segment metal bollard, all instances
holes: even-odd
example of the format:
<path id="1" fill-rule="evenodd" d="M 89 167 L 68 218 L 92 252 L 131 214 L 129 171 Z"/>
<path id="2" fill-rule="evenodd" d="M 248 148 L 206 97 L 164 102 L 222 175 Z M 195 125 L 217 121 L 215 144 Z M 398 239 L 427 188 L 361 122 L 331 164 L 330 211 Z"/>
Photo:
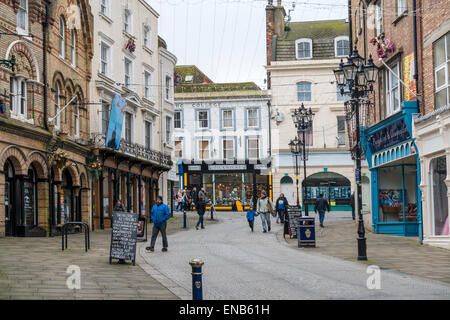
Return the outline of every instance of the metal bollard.
<path id="1" fill-rule="evenodd" d="M 202 267 L 204 264 L 204 262 L 198 259 L 195 259 L 190 262 L 190 264 L 192 268 L 192 293 L 193 299 L 194 301 L 199 300 L 203 300 L 202 287 Z"/>
<path id="2" fill-rule="evenodd" d="M 183 228 L 186 229 L 187 227 L 187 216 L 185 211 L 183 211 Z"/>
<path id="3" fill-rule="evenodd" d="M 211 212 L 210 211 L 211 214 L 211 220 L 214 220 L 214 206 L 211 206 L 211 210 L 210 208 Z"/>

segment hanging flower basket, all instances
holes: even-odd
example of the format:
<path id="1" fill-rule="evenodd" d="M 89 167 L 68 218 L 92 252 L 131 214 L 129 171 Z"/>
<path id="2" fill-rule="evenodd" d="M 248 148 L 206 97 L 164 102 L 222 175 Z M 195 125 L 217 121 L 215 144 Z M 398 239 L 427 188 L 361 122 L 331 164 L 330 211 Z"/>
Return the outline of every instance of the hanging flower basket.
<path id="1" fill-rule="evenodd" d="M 64 151 L 63 151 L 56 153 L 54 156 L 54 161 L 55 161 L 58 168 L 64 168 L 66 165 L 68 160 L 70 160 L 70 158 L 68 154 Z"/>
<path id="2" fill-rule="evenodd" d="M 90 172 L 95 179 L 98 179 L 100 174 L 101 173 L 103 169 L 102 165 L 98 159 L 98 157 L 96 160 L 90 163 L 89 168 Z"/>

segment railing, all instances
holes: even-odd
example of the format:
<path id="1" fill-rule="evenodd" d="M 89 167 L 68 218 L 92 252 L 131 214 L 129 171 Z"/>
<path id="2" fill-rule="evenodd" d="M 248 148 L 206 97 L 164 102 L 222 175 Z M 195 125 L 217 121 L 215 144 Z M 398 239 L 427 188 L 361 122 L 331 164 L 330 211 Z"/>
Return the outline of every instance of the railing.
<path id="1" fill-rule="evenodd" d="M 121 143 L 119 149 L 120 152 L 142 159 L 159 163 L 166 166 L 170 166 L 169 164 L 171 161 L 171 156 L 155 150 L 149 149 L 139 144 L 127 142 L 125 139 L 121 139 Z M 92 134 L 92 141 L 96 148 L 106 148 L 106 139 L 105 135 L 101 133 Z"/>

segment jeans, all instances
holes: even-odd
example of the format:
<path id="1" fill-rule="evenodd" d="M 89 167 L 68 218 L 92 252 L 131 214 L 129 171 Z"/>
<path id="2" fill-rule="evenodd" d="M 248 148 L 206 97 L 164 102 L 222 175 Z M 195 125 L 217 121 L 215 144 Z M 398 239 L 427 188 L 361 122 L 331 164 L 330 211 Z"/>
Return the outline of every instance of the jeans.
<path id="1" fill-rule="evenodd" d="M 320 223 L 322 226 L 324 221 L 325 215 L 325 211 L 321 210 L 317 211 L 319 212 Z"/>
<path id="2" fill-rule="evenodd" d="M 285 209 L 281 210 L 278 210 L 278 213 L 280 220 L 281 223 L 284 223 L 285 219 L 286 211 Z"/>
<path id="3" fill-rule="evenodd" d="M 248 220 L 249 225 L 253 233 L 254 227 L 254 220 Z"/>
<path id="4" fill-rule="evenodd" d="M 177 206 L 176 211 L 181 211 L 183 207 L 183 206 L 182 202 L 179 202 Z"/>
<path id="5" fill-rule="evenodd" d="M 204 221 L 203 217 L 204 219 L 204 214 L 199 214 L 199 219 L 197 223 L 196 227 L 199 227 L 201 225 L 202 228 L 204 228 L 203 219 Z"/>
<path id="6" fill-rule="evenodd" d="M 153 225 L 152 235 L 151 242 L 151 247 L 154 248 L 158 234 L 159 234 L 160 231 L 163 239 L 163 248 L 168 248 L 168 244 L 166 232 L 166 225 L 162 226 L 157 226 Z"/>
<path id="7" fill-rule="evenodd" d="M 352 217 L 354 221 L 355 219 L 355 208 L 352 208 Z"/>
<path id="8" fill-rule="evenodd" d="M 261 212 L 261 217 L 263 229 L 265 231 L 267 231 L 266 225 L 266 223 L 269 229 L 271 228 L 270 213 L 268 212 Z"/>

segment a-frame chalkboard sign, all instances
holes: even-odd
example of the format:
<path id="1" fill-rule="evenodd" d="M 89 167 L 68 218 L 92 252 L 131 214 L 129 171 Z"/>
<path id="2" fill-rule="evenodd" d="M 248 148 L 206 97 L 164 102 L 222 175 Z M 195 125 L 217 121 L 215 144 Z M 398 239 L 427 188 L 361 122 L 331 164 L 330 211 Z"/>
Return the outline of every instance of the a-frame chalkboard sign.
<path id="1" fill-rule="evenodd" d="M 121 212 L 114 212 L 113 219 L 113 226 L 111 236 L 110 254 L 109 263 L 112 264 L 112 259 L 116 259 L 131 260 L 135 267 L 136 255 L 136 247 L 138 227 L 138 215 L 133 213 Z"/>
<path id="2" fill-rule="evenodd" d="M 297 229 L 299 225 L 299 220 L 302 216 L 302 211 L 301 207 L 293 206 L 289 206 L 287 209 L 288 220 L 289 225 L 288 229 L 289 235 L 292 240 L 292 238 L 296 239 L 297 237 Z"/>

